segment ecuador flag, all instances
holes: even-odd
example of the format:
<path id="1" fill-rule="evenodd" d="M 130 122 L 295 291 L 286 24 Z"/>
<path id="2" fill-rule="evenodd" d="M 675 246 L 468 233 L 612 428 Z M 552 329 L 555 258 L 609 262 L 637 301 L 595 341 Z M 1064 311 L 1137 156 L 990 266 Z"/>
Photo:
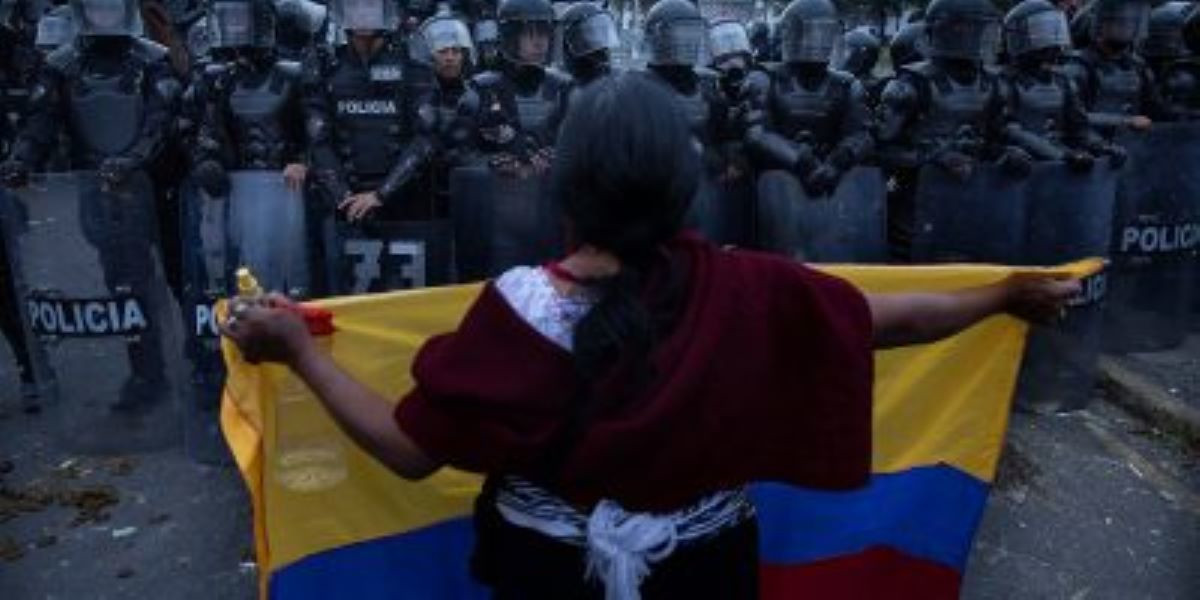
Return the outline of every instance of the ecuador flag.
<path id="1" fill-rule="evenodd" d="M 760 521 L 763 598 L 954 598 L 999 459 L 1027 329 L 1023 322 L 1002 314 L 940 343 L 879 353 L 876 361 L 873 476 L 867 487 L 853 492 L 817 492 L 774 483 L 751 486 Z M 467 574 L 472 544 L 471 509 L 481 478 L 448 468 L 421 482 L 401 481 L 342 434 L 307 388 L 280 365 L 249 366 L 227 345 L 228 375 L 221 423 L 254 502 L 255 532 L 263 595 L 274 599 L 347 598 L 459 599 L 488 596 Z M 400 399 L 412 384 L 409 365 L 425 338 L 454 329 L 481 288 L 471 285 L 321 301 L 319 305 L 333 311 L 337 333 L 321 340 L 343 368 L 387 397 Z M 1013 272 L 1012 268 L 985 266 L 881 267 L 824 267 L 870 292 L 951 290 L 995 282 Z M 1100 267 L 1094 260 L 1063 269 L 1080 277 Z"/>

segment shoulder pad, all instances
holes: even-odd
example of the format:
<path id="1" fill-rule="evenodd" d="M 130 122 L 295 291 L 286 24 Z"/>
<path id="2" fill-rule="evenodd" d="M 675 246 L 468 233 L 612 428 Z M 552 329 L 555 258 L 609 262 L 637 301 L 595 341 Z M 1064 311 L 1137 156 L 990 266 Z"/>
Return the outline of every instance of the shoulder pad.
<path id="1" fill-rule="evenodd" d="M 210 62 L 203 65 L 202 74 L 205 78 L 215 78 L 225 75 L 229 70 L 228 65 L 225 63 Z"/>
<path id="2" fill-rule="evenodd" d="M 303 72 L 303 68 L 300 62 L 289 60 L 280 60 L 275 63 L 275 71 L 290 79 L 299 78 Z"/>
<path id="3" fill-rule="evenodd" d="M 699 79 L 719 79 L 719 73 L 709 67 L 697 66 L 694 71 Z"/>
<path id="4" fill-rule="evenodd" d="M 933 76 L 934 67 L 932 63 L 928 61 L 923 61 L 902 66 L 897 73 L 898 78 L 903 75 L 909 75 L 918 77 L 923 79 L 927 79 Z"/>
<path id="5" fill-rule="evenodd" d="M 569 74 L 552 67 L 545 68 L 546 78 L 561 86 L 569 85 L 573 80 L 573 78 Z"/>
<path id="6" fill-rule="evenodd" d="M 134 54 L 140 58 L 148 62 L 152 62 L 166 59 L 169 52 L 166 47 L 150 40 L 142 38 L 135 38 L 133 48 Z"/>
<path id="7" fill-rule="evenodd" d="M 57 71 L 64 72 L 71 70 L 78 62 L 79 55 L 75 44 L 65 44 L 50 53 L 45 59 L 48 67 Z"/>
<path id="8" fill-rule="evenodd" d="M 473 89 L 468 87 L 459 99 L 457 105 L 457 113 L 460 115 L 472 115 L 478 111 L 481 103 L 478 93 Z"/>
<path id="9" fill-rule="evenodd" d="M 502 73 L 492 70 L 488 70 L 471 77 L 471 84 L 476 86 L 485 88 L 494 87 L 500 84 L 503 79 Z"/>
<path id="10" fill-rule="evenodd" d="M 1064 56 L 1062 64 L 1092 65 L 1092 57 L 1087 54 L 1084 50 L 1075 50 L 1070 52 L 1069 52 Z"/>

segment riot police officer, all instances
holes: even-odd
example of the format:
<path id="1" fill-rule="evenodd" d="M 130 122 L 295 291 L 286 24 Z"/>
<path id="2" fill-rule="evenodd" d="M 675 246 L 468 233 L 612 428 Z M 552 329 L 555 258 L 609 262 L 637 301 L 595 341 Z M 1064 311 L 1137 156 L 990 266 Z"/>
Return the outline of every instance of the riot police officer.
<path id="1" fill-rule="evenodd" d="M 209 7 L 208 17 L 213 47 L 231 52 L 229 60 L 201 64 L 189 93 L 200 110 L 198 135 L 193 148 L 193 178 L 207 193 L 218 198 L 229 192 L 228 170 L 277 170 L 282 172 L 292 188 L 301 189 L 306 171 L 299 63 L 278 59 L 274 51 L 276 22 L 273 8 L 268 0 L 218 0 Z"/>
<path id="2" fill-rule="evenodd" d="M 341 217 L 352 224 L 369 218 L 400 219 L 427 212 L 428 204 L 419 200 L 406 202 L 401 188 L 388 174 L 401 168 L 400 158 L 407 144 L 411 143 L 415 99 L 432 85 L 432 77 L 427 68 L 410 59 L 406 42 L 394 34 L 399 22 L 395 3 L 385 0 L 338 0 L 332 7 L 334 23 L 348 33 L 347 43 L 333 48 L 315 46 L 304 68 L 304 97 L 307 131 L 310 144 L 310 174 L 319 194 L 335 207 Z"/>
<path id="3" fill-rule="evenodd" d="M 474 153 L 474 117 L 479 108 L 479 96 L 466 84 L 474 50 L 467 25 L 456 17 L 446 14 L 432 17 L 422 25 L 420 32 L 431 54 L 435 84 L 416 101 L 415 138 L 405 149 L 396 167 L 389 175 L 384 187 L 402 189 L 427 170 L 432 171 L 435 200 L 430 218 L 446 218 L 449 208 L 449 173 L 453 168 L 471 161 Z"/>
<path id="4" fill-rule="evenodd" d="M 707 171 L 713 178 L 721 175 L 726 169 L 717 150 L 717 123 L 720 118 L 714 111 L 720 96 L 716 74 L 699 66 L 706 33 L 705 23 L 697 7 L 687 0 L 661 0 L 647 12 L 644 35 L 648 51 L 647 71 L 650 76 L 664 83 L 674 91 L 698 145 L 703 150 Z"/>
<path id="5" fill-rule="evenodd" d="M 5 185 L 23 187 L 31 170 L 42 167 L 65 131 L 72 169 L 97 170 L 102 181 L 111 188 L 121 188 L 139 171 L 153 172 L 171 127 L 173 110 L 180 94 L 180 85 L 171 74 L 166 48 L 137 37 L 141 29 L 137 3 L 132 0 L 73 0 L 72 5 L 79 35 L 74 42 L 49 54 L 31 94 L 31 112 L 9 159 L 0 168 Z M 89 242 L 96 246 L 110 291 L 133 282 L 154 281 L 157 277 L 153 261 L 144 258 L 155 253 L 153 236 L 112 235 L 106 228 L 112 206 L 87 207 L 82 219 Z M 161 333 L 153 329 L 127 345 L 131 363 L 140 367 L 125 383 L 115 410 L 139 410 L 167 392 Z M 153 225 L 139 206 L 122 210 L 121 220 L 141 219 Z M 150 309 L 162 314 L 160 299 L 152 296 Z M 164 259 L 169 268 L 174 258 L 169 254 Z"/>
<path id="6" fill-rule="evenodd" d="M 564 66 L 578 86 L 583 86 L 598 78 L 608 75 L 612 70 L 612 52 L 621 45 L 616 25 L 611 13 L 592 2 L 578 2 L 573 4 L 561 14 L 561 27 L 563 40 Z"/>
<path id="7" fill-rule="evenodd" d="M 748 33 L 753 51 L 753 57 L 756 63 L 761 65 L 777 60 L 778 54 L 774 38 L 769 24 L 764 21 L 755 21 L 749 28 Z"/>
<path id="8" fill-rule="evenodd" d="M 710 67 L 718 75 L 722 93 L 728 98 L 734 101 L 740 100 L 746 88 L 747 78 L 753 73 L 763 73 L 754 60 L 754 55 L 747 31 L 740 21 L 729 19 L 722 19 L 710 23 L 708 29 L 708 50 L 710 57 Z"/>
<path id="9" fill-rule="evenodd" d="M 31 168 L 39 167 L 57 142 L 60 128 L 65 128 L 71 140 L 71 166 L 75 169 L 98 169 L 102 178 L 112 186 L 120 186 L 133 172 L 151 167 L 161 150 L 175 104 L 180 96 L 180 85 L 171 75 L 166 59 L 166 49 L 136 36 L 140 29 L 137 5 L 131 0 L 76 0 L 72 4 L 80 35 L 72 45 L 63 47 L 48 56 L 31 97 L 31 114 L 10 157 L 3 167 L 3 177 L 8 185 L 22 185 Z"/>
<path id="10" fill-rule="evenodd" d="M 851 75 L 829 67 L 835 45 L 843 33 L 837 10 L 830 0 L 794 0 L 782 13 L 780 24 L 783 64 L 771 70 L 770 85 L 756 93 L 752 100 L 751 124 L 747 132 L 747 145 L 752 157 L 765 169 L 783 169 L 793 172 L 813 196 L 821 196 L 831 193 L 847 171 L 864 160 L 872 150 L 873 142 L 868 129 L 870 118 L 862 85 Z"/>
<path id="11" fill-rule="evenodd" d="M 570 78 L 548 67 L 554 26 L 554 12 L 548 0 L 504 0 L 496 10 L 500 36 L 500 69 L 484 72 L 471 79 L 480 100 L 480 111 L 477 117 L 481 150 L 490 155 L 493 168 L 510 175 L 527 176 L 548 172 L 558 125 L 565 112 L 571 87 Z"/>
<path id="12" fill-rule="evenodd" d="M 330 25 L 328 8 L 323 4 L 309 0 L 275 0 L 276 18 L 276 52 L 280 59 L 298 61 L 303 60 L 305 53 L 311 45 L 324 43 L 323 35 L 327 34 Z"/>
<path id="13" fill-rule="evenodd" d="M 873 105 L 883 84 L 874 73 L 882 47 L 882 42 L 872 29 L 867 27 L 858 27 L 849 31 L 843 36 L 840 59 L 836 65 L 837 69 L 854 75 L 863 86 L 869 105 Z"/>
<path id="14" fill-rule="evenodd" d="M 1056 68 L 1071 43 L 1069 26 L 1064 14 L 1047 0 L 1024 0 L 1007 14 L 1004 24 L 1006 50 L 1011 60 L 1004 73 L 1004 92 L 1009 112 L 1014 121 L 1008 125 L 1010 137 L 1038 159 L 1066 162 L 1075 169 L 1086 170 L 1092 166 L 1094 156 L 1088 151 L 1113 155 L 1120 161 L 1125 155 L 1120 148 L 1103 143 L 1091 130 L 1084 107 L 1071 81 Z"/>
<path id="15" fill-rule="evenodd" d="M 716 118 L 715 127 L 716 143 L 726 169 L 722 176 L 722 181 L 731 182 L 750 176 L 752 171 L 745 149 L 745 134 L 754 89 L 763 89 L 768 86 L 767 75 L 754 61 L 753 52 L 748 33 L 742 23 L 736 20 L 718 20 L 710 24 L 708 31 L 708 47 L 711 58 L 711 66 L 718 76 L 718 94 L 714 100 L 713 111 Z"/>
<path id="16" fill-rule="evenodd" d="M 1007 117 L 1001 82 L 984 66 L 988 56 L 998 47 L 1000 14 L 988 0 L 934 0 L 927 8 L 925 26 L 929 60 L 903 66 L 881 93 L 877 134 L 880 160 L 891 176 L 889 204 L 889 234 L 893 252 L 900 258 L 908 255 L 913 223 L 914 198 L 919 170 L 926 165 L 934 165 L 963 180 L 969 179 L 979 161 L 994 160 L 1007 171 L 1017 175 L 1026 175 L 1032 167 L 1032 158 L 1026 151 L 1005 144 Z"/>
<path id="17" fill-rule="evenodd" d="M 36 77 L 39 60 L 30 43 L 35 38 L 31 34 L 29 21 L 22 15 L 25 5 L 19 0 L 1 0 L 0 5 L 0 70 L 0 135 L 0 157 L 8 157 L 27 107 L 29 90 Z"/>
<path id="18" fill-rule="evenodd" d="M 1007 118 L 1000 82 L 984 65 L 999 43 L 999 13 L 988 0 L 934 0 L 927 9 L 926 20 L 929 60 L 903 67 L 882 93 L 880 104 L 879 137 L 881 157 L 885 165 L 895 169 L 911 169 L 927 164 L 937 165 L 963 178 L 969 177 L 977 161 L 993 158 L 1016 173 L 1027 173 L 1032 159 L 1026 152 L 1003 143 Z"/>
<path id="19" fill-rule="evenodd" d="M 902 67 L 926 60 L 925 50 L 927 33 L 925 23 L 921 21 L 905 23 L 893 36 L 889 44 L 889 51 L 893 68 L 898 71 Z"/>
<path id="20" fill-rule="evenodd" d="M 1172 120 L 1194 120 L 1200 117 L 1200 64 L 1194 50 L 1189 50 L 1187 29 L 1190 18 L 1193 22 L 1191 35 L 1193 44 L 1197 42 L 1196 22 L 1200 20 L 1200 6 L 1192 2 L 1175 2 L 1164 3 L 1151 13 L 1147 37 L 1142 45 L 1142 54 L 1150 66 L 1155 76 L 1166 113 Z"/>
<path id="21" fill-rule="evenodd" d="M 499 28 L 495 19 L 490 15 L 486 18 L 480 19 L 474 24 L 473 33 L 473 39 L 477 56 L 477 66 L 480 71 L 496 70 L 500 68 L 500 51 Z"/>
<path id="22" fill-rule="evenodd" d="M 1148 0 L 1097 0 L 1089 8 L 1090 12 L 1076 18 L 1088 23 L 1088 46 L 1070 55 L 1065 66 L 1080 92 L 1092 124 L 1107 134 L 1114 135 L 1122 129 L 1147 130 L 1152 124 L 1152 119 L 1162 117 L 1164 113 L 1152 74 L 1136 51 L 1137 42 L 1144 32 L 1150 9 Z"/>
<path id="23" fill-rule="evenodd" d="M 22 17 L 18 0 L 6 0 L 0 3 L 0 156 L 8 156 L 22 122 L 27 106 L 29 87 L 34 77 L 37 64 L 30 46 L 26 20 Z M 9 268 L 7 246 L 0 236 L 0 326 L 11 347 L 18 368 L 22 399 L 29 401 L 38 394 L 34 378 L 34 372 L 26 342 L 13 278 Z"/>

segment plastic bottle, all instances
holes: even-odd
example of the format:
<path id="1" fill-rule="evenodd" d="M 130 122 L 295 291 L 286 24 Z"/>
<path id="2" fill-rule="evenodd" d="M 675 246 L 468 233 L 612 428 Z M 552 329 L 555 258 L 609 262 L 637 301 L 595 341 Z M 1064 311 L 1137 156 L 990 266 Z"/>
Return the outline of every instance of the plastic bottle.
<path id="1" fill-rule="evenodd" d="M 275 438 L 273 473 L 276 482 L 288 491 L 299 493 L 310 493 L 326 491 L 342 482 L 347 477 L 347 468 L 341 435 L 320 402 L 306 385 L 289 371 L 279 381 L 274 394 Z M 290 308 L 304 317 L 311 330 L 318 334 L 317 341 L 327 352 L 332 351 L 331 322 L 331 315 L 322 311 L 310 309 L 297 304 Z M 232 302 L 262 303 L 266 293 L 248 268 L 242 267 L 236 272 L 237 296 Z M 326 335 L 319 335 L 328 328 Z"/>

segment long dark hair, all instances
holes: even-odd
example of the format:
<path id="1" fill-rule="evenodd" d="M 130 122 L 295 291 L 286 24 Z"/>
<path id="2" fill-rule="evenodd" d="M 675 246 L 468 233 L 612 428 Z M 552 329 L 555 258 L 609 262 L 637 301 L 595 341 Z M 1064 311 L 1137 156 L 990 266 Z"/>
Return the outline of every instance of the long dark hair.
<path id="1" fill-rule="evenodd" d="M 649 364 L 649 354 L 674 325 L 683 306 L 686 287 L 686 266 L 668 252 L 666 244 L 679 234 L 685 214 L 698 185 L 701 164 L 686 123 L 671 91 L 643 75 L 629 74 L 601 78 L 588 86 L 583 94 L 574 101 L 559 134 L 553 187 L 568 219 L 573 241 L 613 253 L 621 263 L 616 275 L 587 282 L 598 292 L 599 300 L 575 328 L 573 340 L 576 365 L 585 388 L 620 367 L 642 386 L 652 374 Z"/>

